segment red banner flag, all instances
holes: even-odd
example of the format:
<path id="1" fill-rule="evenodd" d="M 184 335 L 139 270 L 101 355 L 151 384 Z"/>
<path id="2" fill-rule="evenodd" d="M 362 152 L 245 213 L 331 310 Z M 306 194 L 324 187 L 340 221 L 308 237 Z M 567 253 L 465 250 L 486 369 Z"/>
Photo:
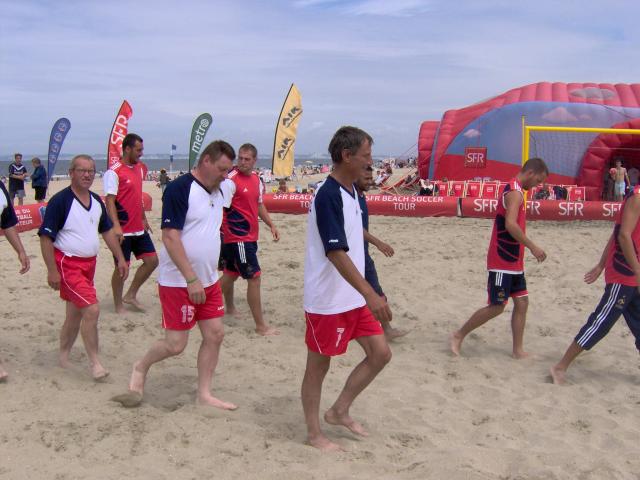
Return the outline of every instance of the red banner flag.
<path id="1" fill-rule="evenodd" d="M 122 142 L 128 131 L 128 122 L 132 115 L 132 109 L 128 102 L 124 100 L 117 115 L 110 133 L 108 144 L 107 164 L 107 168 L 111 167 L 113 163 L 117 162 L 121 159 L 122 151 Z"/>

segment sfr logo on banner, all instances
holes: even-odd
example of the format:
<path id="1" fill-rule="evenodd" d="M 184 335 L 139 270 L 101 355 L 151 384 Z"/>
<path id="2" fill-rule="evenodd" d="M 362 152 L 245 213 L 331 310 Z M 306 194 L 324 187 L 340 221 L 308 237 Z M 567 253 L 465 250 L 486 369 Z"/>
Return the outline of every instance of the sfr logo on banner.
<path id="1" fill-rule="evenodd" d="M 485 147 L 465 147 L 464 164 L 464 168 L 483 168 L 486 166 L 487 148 Z"/>

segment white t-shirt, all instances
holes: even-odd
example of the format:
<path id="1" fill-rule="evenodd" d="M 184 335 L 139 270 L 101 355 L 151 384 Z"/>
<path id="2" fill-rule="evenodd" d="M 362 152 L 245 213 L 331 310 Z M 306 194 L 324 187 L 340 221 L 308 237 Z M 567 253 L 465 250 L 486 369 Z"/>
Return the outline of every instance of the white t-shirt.
<path id="1" fill-rule="evenodd" d="M 199 280 L 205 288 L 215 284 L 218 279 L 217 267 L 220 251 L 220 229 L 223 217 L 223 208 L 228 208 L 232 197 L 229 191 L 229 185 L 226 180 L 220 185 L 220 189 L 210 192 L 189 172 L 179 177 L 167 185 L 163 198 L 161 228 L 173 228 L 181 231 L 181 240 L 189 261 Z M 186 280 L 172 260 L 164 246 L 159 253 L 158 283 L 163 286 L 174 287 L 187 287 Z"/>
<path id="2" fill-rule="evenodd" d="M 44 216 L 38 235 L 44 235 L 52 238 L 54 247 L 68 256 L 74 256 L 86 258 L 95 257 L 99 250 L 99 233 L 103 233 L 111 229 L 113 225 L 107 214 L 105 205 L 97 194 L 90 192 L 90 203 L 88 209 L 76 196 L 71 187 L 67 187 L 53 196 L 47 204 Z"/>
<path id="3" fill-rule="evenodd" d="M 360 273 L 364 277 L 364 239 L 361 207 L 354 186 L 352 194 L 337 182 L 333 177 L 329 176 L 317 189 L 310 207 L 308 218 L 304 274 L 304 310 L 309 313 L 324 314 L 343 313 L 366 305 L 364 297 L 344 279 L 327 257 L 329 250 L 344 249 Z"/>

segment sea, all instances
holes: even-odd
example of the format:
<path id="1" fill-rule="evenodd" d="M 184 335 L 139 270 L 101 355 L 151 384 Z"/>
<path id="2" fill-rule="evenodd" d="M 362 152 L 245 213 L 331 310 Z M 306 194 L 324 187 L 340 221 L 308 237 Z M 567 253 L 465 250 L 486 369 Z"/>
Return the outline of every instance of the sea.
<path id="1" fill-rule="evenodd" d="M 158 171 L 163 168 L 170 172 L 186 172 L 188 169 L 188 155 L 178 154 L 174 155 L 173 162 L 168 154 L 144 154 L 142 160 L 147 166 L 149 171 Z M 294 161 L 294 165 L 305 165 L 310 166 L 331 164 L 331 157 L 327 154 L 316 154 L 306 155 L 302 154 L 295 157 Z M 73 155 L 67 155 L 61 154 L 56 164 L 54 175 L 63 175 L 67 174 Z M 31 158 L 38 157 L 42 162 L 43 166 L 47 167 L 47 153 L 37 155 L 24 153 L 23 156 L 23 163 L 27 168 L 28 172 L 32 171 Z M 7 175 L 9 164 L 13 162 L 13 155 L 4 155 L 0 157 L 0 175 Z M 104 172 L 107 168 L 107 160 L 105 154 L 96 154 L 92 156 L 96 162 L 96 168 L 99 172 Z M 270 169 L 272 166 L 272 156 L 258 156 L 256 164 L 256 168 L 261 169 Z M 374 157 L 374 162 L 379 162 L 386 158 L 382 156 L 380 157 Z"/>

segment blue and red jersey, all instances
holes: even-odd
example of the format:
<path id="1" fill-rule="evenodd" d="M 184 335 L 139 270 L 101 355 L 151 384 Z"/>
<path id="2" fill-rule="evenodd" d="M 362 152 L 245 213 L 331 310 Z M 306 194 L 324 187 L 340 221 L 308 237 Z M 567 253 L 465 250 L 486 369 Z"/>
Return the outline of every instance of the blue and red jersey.
<path id="1" fill-rule="evenodd" d="M 222 230 L 224 243 L 253 242 L 258 241 L 259 234 L 258 211 L 259 206 L 262 202 L 262 198 L 263 186 L 257 173 L 253 172 L 249 175 L 245 175 L 235 168 L 227 175 L 227 181 L 231 184 L 232 190 L 231 206 L 225 212 L 223 226 Z"/>
<path id="2" fill-rule="evenodd" d="M 629 286 L 638 286 L 635 274 L 626 260 L 618 239 L 623 213 L 628 201 L 632 196 L 640 193 L 640 186 L 636 186 L 626 197 L 616 219 L 613 234 L 614 240 L 608 254 L 605 270 L 605 284 L 616 283 Z M 632 240 L 636 256 L 640 259 L 638 255 L 638 248 L 640 244 L 640 221 L 636 223 L 632 235 Z"/>
<path id="3" fill-rule="evenodd" d="M 487 270 L 492 271 L 497 271 L 509 273 L 522 273 L 524 270 L 524 245 L 513 238 L 506 228 L 506 195 L 514 190 L 523 196 L 521 184 L 514 178 L 509 181 L 498 201 L 497 210 L 487 256 Z M 526 233 L 526 217 L 524 197 L 518 212 L 517 223 L 522 231 Z"/>

